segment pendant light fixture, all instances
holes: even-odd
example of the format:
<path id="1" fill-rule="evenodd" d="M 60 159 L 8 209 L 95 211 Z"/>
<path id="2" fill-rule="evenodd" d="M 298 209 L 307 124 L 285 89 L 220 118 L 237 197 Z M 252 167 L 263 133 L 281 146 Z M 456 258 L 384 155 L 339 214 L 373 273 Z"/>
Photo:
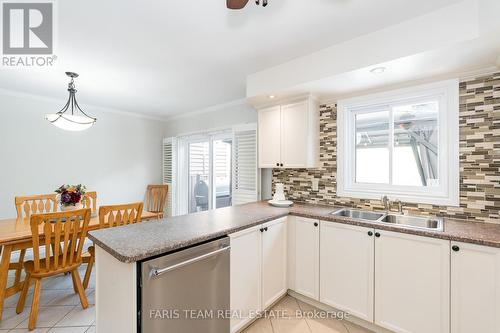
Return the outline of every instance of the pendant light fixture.
<path id="1" fill-rule="evenodd" d="M 72 72 L 66 72 L 66 75 L 72 79 L 68 85 L 69 98 L 66 104 L 58 113 L 46 114 L 45 119 L 54 125 L 64 130 L 73 131 L 82 131 L 87 129 L 94 125 L 97 119 L 86 114 L 77 103 L 75 95 L 77 91 L 75 87 L 74 80 L 79 74 Z"/>

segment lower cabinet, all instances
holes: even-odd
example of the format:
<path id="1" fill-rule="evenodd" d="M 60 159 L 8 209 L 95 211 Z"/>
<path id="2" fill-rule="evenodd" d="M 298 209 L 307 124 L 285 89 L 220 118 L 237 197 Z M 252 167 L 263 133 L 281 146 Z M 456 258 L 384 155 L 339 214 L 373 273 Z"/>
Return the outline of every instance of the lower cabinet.
<path id="1" fill-rule="evenodd" d="M 374 274 L 374 229 L 329 222 L 321 222 L 320 251 L 320 302 L 350 313 L 365 320 L 372 322 L 373 318 Z"/>
<path id="2" fill-rule="evenodd" d="M 266 309 L 283 295 L 287 292 L 287 230 L 286 217 L 269 222 L 263 225 L 262 240 L 262 309 Z"/>
<path id="3" fill-rule="evenodd" d="M 278 299 L 287 292 L 287 226 L 285 217 L 229 235 L 231 242 L 230 271 L 230 307 L 233 314 L 231 321 L 231 332 L 237 332 L 254 318 L 250 317 L 267 308 Z"/>
<path id="4" fill-rule="evenodd" d="M 451 333 L 468 333 L 472 332 L 491 333 L 500 333 L 500 249 L 452 241 L 451 262 Z"/>
<path id="5" fill-rule="evenodd" d="M 319 300 L 319 253 L 320 235 L 319 220 L 294 216 L 288 216 L 288 223 L 288 285 L 291 290 L 315 300 Z"/>
<path id="6" fill-rule="evenodd" d="M 268 222 L 230 235 L 231 241 L 231 276 L 230 303 L 232 312 L 239 311 L 242 318 L 234 317 L 231 321 L 231 332 L 237 332 L 251 320 L 250 315 L 267 309 L 290 288 L 296 292 L 375 324 L 398 333 L 500 333 L 500 249 L 408 234 L 293 216 L 289 216 Z"/>
<path id="7" fill-rule="evenodd" d="M 242 317 L 232 316 L 231 323 L 231 332 L 236 332 L 252 319 L 248 317 L 252 312 L 255 313 L 261 310 L 261 251 L 262 247 L 261 242 L 261 225 L 230 235 L 231 248 L 230 261 L 230 306 L 232 311 L 239 311 Z"/>
<path id="8" fill-rule="evenodd" d="M 386 231 L 375 230 L 375 324 L 395 332 L 408 333 L 448 333 L 450 329 L 450 241 Z M 476 330 L 472 332 L 481 332 Z"/>

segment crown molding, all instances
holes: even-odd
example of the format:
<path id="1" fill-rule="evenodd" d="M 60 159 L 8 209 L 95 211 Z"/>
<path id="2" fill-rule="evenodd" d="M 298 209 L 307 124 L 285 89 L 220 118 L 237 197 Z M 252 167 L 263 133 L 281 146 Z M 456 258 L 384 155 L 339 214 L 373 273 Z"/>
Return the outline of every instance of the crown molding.
<path id="1" fill-rule="evenodd" d="M 224 103 L 215 105 L 200 109 L 179 114 L 168 117 L 165 118 L 165 121 L 171 121 L 184 118 L 192 117 L 192 116 L 204 114 L 218 111 L 237 106 L 246 105 L 250 106 L 245 98 L 243 98 Z"/>
<path id="2" fill-rule="evenodd" d="M 101 112 L 133 117 L 164 122 L 166 122 L 166 118 L 162 117 L 157 117 L 138 113 L 126 111 L 118 109 L 107 107 L 100 106 L 86 103 L 82 103 L 82 108 L 92 109 Z M 0 96 L 9 96 L 32 100 L 37 101 L 42 101 L 50 103 L 61 104 L 61 106 L 64 104 L 65 100 L 60 99 L 52 97 L 46 97 L 39 95 L 6 89 L 0 88 Z"/>

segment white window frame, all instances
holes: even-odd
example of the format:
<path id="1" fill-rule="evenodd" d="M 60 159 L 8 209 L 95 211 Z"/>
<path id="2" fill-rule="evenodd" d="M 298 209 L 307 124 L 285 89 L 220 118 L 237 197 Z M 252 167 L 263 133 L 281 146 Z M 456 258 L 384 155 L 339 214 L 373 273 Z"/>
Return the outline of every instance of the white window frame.
<path id="1" fill-rule="evenodd" d="M 399 199 L 406 202 L 453 206 L 459 206 L 459 79 L 452 79 L 423 85 L 341 100 L 337 104 L 337 196 L 370 199 L 379 199 L 386 194 L 391 200 Z M 438 164 L 439 186 L 433 187 L 408 186 L 381 184 L 356 183 L 355 178 L 356 159 L 355 144 L 355 115 L 364 112 L 372 112 L 391 105 L 416 101 L 427 98 L 435 98 L 439 98 L 438 133 Z M 389 150 L 393 150 L 393 133 L 391 129 Z M 389 161 L 390 169 L 392 169 L 392 161 Z"/>
<path id="2" fill-rule="evenodd" d="M 234 136 L 237 131 L 248 130 L 257 130 L 257 123 L 235 125 L 232 127 L 224 127 L 211 129 L 201 132 L 185 133 L 175 137 L 176 143 L 176 159 L 175 163 L 176 173 L 176 195 L 172 199 L 176 207 L 176 215 L 181 215 L 188 214 L 189 208 L 189 189 L 188 185 L 189 165 L 189 143 L 209 141 L 210 153 L 210 167 L 209 187 L 211 190 L 211 194 L 209 198 L 209 210 L 214 209 L 215 197 L 215 191 L 214 186 L 215 182 L 213 168 L 213 141 L 222 138 L 233 138 L 233 148 L 234 146 Z M 258 169 L 256 160 L 256 175 L 255 201 L 259 200 L 260 196 L 260 169 Z M 234 180 L 232 179 L 233 192 L 232 205 L 234 205 L 236 190 L 234 187 Z M 234 176 L 235 159 L 233 155 L 231 159 L 233 171 L 230 177 Z M 257 133 L 255 145 L 257 145 Z M 248 195 L 248 191 L 242 191 Z M 231 153 L 234 154 L 234 148 Z"/>

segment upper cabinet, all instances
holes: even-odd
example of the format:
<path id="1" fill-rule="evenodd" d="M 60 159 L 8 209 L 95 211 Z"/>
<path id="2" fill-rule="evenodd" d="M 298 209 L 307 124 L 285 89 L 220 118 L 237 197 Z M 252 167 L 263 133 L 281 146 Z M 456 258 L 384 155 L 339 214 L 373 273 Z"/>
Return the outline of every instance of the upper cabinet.
<path id="1" fill-rule="evenodd" d="M 258 148 L 259 168 L 269 168 L 278 167 L 281 159 L 281 106 L 274 106 L 269 108 L 258 110 Z"/>
<path id="2" fill-rule="evenodd" d="M 318 166 L 319 158 L 319 111 L 318 104 L 312 98 L 301 101 L 269 107 L 258 111 L 259 149 L 259 168 L 314 168 Z"/>

